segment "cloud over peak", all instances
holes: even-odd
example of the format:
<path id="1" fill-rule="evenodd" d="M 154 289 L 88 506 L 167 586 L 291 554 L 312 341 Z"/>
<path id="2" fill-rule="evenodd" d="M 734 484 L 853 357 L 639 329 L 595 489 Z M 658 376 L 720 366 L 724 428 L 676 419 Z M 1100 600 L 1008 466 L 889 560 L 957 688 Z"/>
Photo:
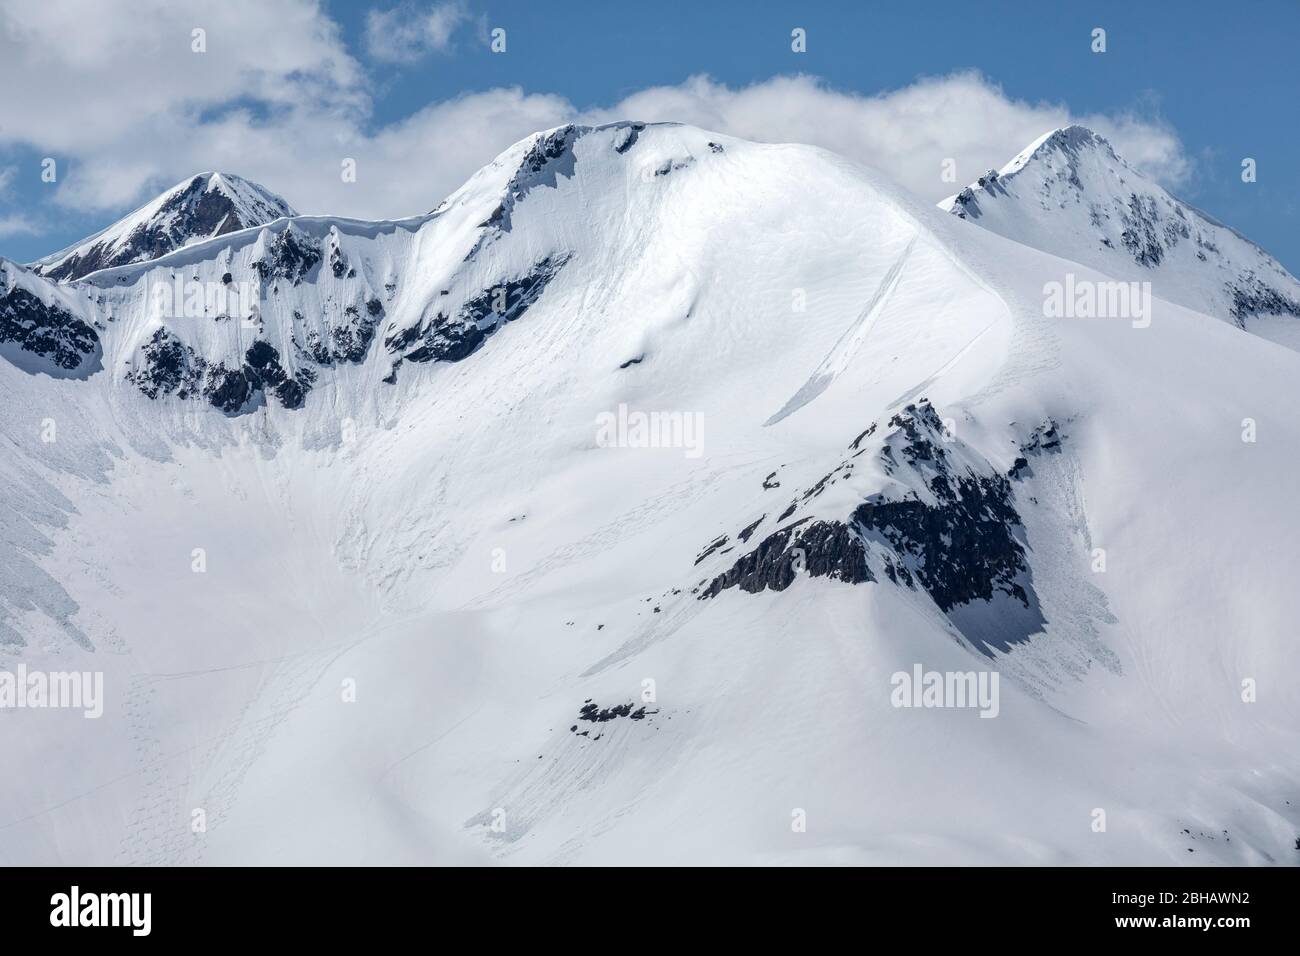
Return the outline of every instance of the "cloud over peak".
<path id="1" fill-rule="evenodd" d="M 120 5 L 0 0 L 0 86 L 40 90 L 42 95 L 10 99 L 0 131 L 0 148 L 58 158 L 60 173 L 53 194 L 56 207 L 107 214 L 122 212 L 198 169 L 228 168 L 282 194 L 303 212 L 387 219 L 427 211 L 505 147 L 532 132 L 571 121 L 598 123 L 618 119 L 680 121 L 758 141 L 809 143 L 866 163 L 926 199 L 937 200 L 991 167 L 1000 166 L 1044 131 L 1073 122 L 1085 123 L 1109 138 L 1129 161 L 1170 187 L 1185 182 L 1191 167 L 1177 135 L 1157 119 L 1136 115 L 1077 115 L 1064 104 L 1018 100 L 976 71 L 922 78 L 899 89 L 868 95 L 839 90 L 810 75 L 782 75 L 737 88 L 699 74 L 674 85 L 646 88 L 607 105 L 581 110 L 563 96 L 506 86 L 428 103 L 396 121 L 375 126 L 368 70 L 349 50 L 339 27 L 315 0 L 232 0 L 195 10 L 162 0 L 136 0 L 128 16 Z M 372 12 L 355 44 L 377 62 L 402 63 L 451 48 L 457 33 L 471 18 L 463 0 L 407 4 Z M 20 212 L 4 206 L 22 190 L 20 181 L 0 196 L 0 217 Z M 345 159 L 356 161 L 355 183 L 339 175 Z M 956 167 L 956 183 L 940 176 L 947 159 Z M 204 30 L 205 51 L 194 52 L 192 34 Z M 60 82 L 38 85 L 41 75 L 57 75 Z M 40 174 L 25 163 L 18 178 Z"/>

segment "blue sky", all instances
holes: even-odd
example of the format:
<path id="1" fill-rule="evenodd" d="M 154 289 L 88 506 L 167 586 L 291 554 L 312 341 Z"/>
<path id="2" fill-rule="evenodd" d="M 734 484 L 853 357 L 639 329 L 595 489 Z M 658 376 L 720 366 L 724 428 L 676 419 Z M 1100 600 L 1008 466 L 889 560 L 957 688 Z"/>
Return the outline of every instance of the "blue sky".
<path id="1" fill-rule="evenodd" d="M 508 2 L 380 3 L 280 1 L 270 13 L 233 3 L 133 9 L 131 33 L 91 14 L 44 15 L 0 0 L 0 11 L 15 70 L 37 70 L 51 115 L 39 116 L 30 104 L 0 118 L 0 254 L 24 262 L 84 236 L 188 173 L 216 167 L 255 178 L 305 211 L 387 217 L 424 211 L 499 150 L 533 129 L 575 118 L 609 119 L 627 110 L 715 125 L 751 138 L 812 140 L 873 164 L 930 199 L 951 190 L 927 179 L 941 157 L 956 156 L 963 182 L 1006 160 L 1061 117 L 1087 120 L 1180 196 L 1234 226 L 1300 273 L 1300 56 L 1300 3 L 904 3 Z M 334 182 L 339 157 L 353 155 L 370 177 L 349 192 Z M 206 24 L 208 49 L 202 58 L 188 50 L 191 23 Z M 493 26 L 506 29 L 507 51 L 494 55 L 482 39 Z M 40 160 L 56 156 L 62 172 L 56 184 L 40 181 Z M 790 30 L 807 29 L 808 53 L 790 51 Z M 1258 182 L 1240 181 L 1241 158 L 1257 159 Z M 1107 52 L 1090 52 L 1092 28 L 1106 29 Z"/>

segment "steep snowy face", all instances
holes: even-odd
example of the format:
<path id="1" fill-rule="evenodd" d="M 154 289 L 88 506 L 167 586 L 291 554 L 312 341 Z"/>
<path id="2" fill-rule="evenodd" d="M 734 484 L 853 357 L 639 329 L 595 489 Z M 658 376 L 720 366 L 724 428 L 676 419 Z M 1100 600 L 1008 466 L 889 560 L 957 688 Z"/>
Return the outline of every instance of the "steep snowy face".
<path id="1" fill-rule="evenodd" d="M 1053 130 L 1029 146 L 1000 170 L 992 170 L 938 205 L 958 217 L 1025 244 L 1130 281 L 1150 281 L 1155 296 L 1212 314 L 1268 337 L 1300 348 L 1300 282 L 1261 248 L 1208 215 L 1179 200 L 1125 162 L 1102 136 L 1079 125 Z"/>
<path id="2" fill-rule="evenodd" d="M 73 281 L 101 269 L 151 260 L 194 243 L 296 214 L 286 201 L 258 185 L 227 173 L 206 172 L 178 183 L 144 206 L 92 237 L 31 264 L 33 271 L 56 281 Z"/>

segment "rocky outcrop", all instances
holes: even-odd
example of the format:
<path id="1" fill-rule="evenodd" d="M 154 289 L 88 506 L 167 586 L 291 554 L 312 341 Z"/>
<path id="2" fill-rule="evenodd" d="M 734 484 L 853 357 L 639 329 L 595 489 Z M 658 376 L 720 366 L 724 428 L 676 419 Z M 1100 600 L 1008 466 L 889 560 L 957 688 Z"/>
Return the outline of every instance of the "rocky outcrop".
<path id="1" fill-rule="evenodd" d="M 264 282 L 271 282 L 278 279 L 284 279 L 295 285 L 299 285 L 322 260 L 322 251 L 317 243 L 289 225 L 271 239 L 262 258 L 253 263 L 253 269 Z"/>
<path id="2" fill-rule="evenodd" d="M 826 577 L 852 584 L 876 580 L 867 566 L 865 547 L 861 536 L 845 523 L 804 518 L 774 532 L 763 539 L 755 549 L 742 556 L 726 571 L 716 576 L 700 594 L 701 599 L 714 597 L 723 591 L 735 587 L 750 594 L 765 590 L 784 591 L 802 572 L 811 577 Z"/>
<path id="3" fill-rule="evenodd" d="M 174 395 L 182 400 L 200 397 L 228 415 L 236 415 L 254 408 L 266 393 L 273 395 L 282 407 L 289 409 L 301 408 L 315 379 L 314 374 L 303 368 L 294 376 L 284 368 L 279 351 L 264 340 L 257 340 L 246 350 L 243 363 L 235 367 L 209 363 L 164 328 L 159 328 L 142 349 L 136 368 L 126 376 L 149 398 L 156 399 L 166 395 Z"/>
<path id="4" fill-rule="evenodd" d="M 629 702 L 605 708 L 601 707 L 589 698 L 580 709 L 577 722 L 569 728 L 571 733 L 597 741 L 603 737 L 603 733 L 597 730 L 598 726 L 615 721 L 627 720 L 638 722 L 652 718 L 658 711 Z"/>
<path id="5" fill-rule="evenodd" d="M 1021 631 L 1026 620 L 1040 624 L 1020 515 L 1016 510 L 1012 480 L 1025 478 L 1032 456 L 1059 453 L 1063 437 L 1055 421 L 1045 421 L 1020 445 L 1020 456 L 1007 474 L 1000 473 L 988 461 L 956 440 L 930 404 L 923 400 L 890 417 L 888 430 L 877 439 L 876 464 L 903 492 L 871 495 L 842 518 L 805 515 L 775 530 L 694 591 L 702 601 L 733 588 L 750 593 L 785 590 L 801 574 L 854 584 L 877 581 L 876 569 L 896 585 L 926 592 L 942 612 L 949 613 L 977 602 L 1009 600 L 1025 610 L 1014 627 Z M 850 456 L 794 498 L 780 520 L 810 506 L 833 483 L 850 477 L 855 459 L 872 448 L 865 441 L 877 433 L 874 423 L 849 444 Z M 729 535 L 720 535 L 698 556 L 697 565 L 728 551 Z M 745 542 L 762 520 L 762 516 L 745 527 L 738 537 Z"/>
<path id="6" fill-rule="evenodd" d="M 464 303 L 453 318 L 440 311 L 426 328 L 411 327 L 389 338 L 387 348 L 404 359 L 416 362 L 446 361 L 457 362 L 468 357 L 503 324 L 520 318 L 539 297 L 569 259 L 567 254 L 556 254 L 540 260 L 524 275 L 505 279 L 493 287 L 479 292 Z"/>
<path id="7" fill-rule="evenodd" d="M 0 344 L 9 343 L 65 372 L 76 372 L 95 360 L 101 349 L 98 335 L 94 328 L 62 306 L 45 300 L 17 283 L 11 284 L 7 269 L 18 267 L 6 266 L 0 269 Z"/>

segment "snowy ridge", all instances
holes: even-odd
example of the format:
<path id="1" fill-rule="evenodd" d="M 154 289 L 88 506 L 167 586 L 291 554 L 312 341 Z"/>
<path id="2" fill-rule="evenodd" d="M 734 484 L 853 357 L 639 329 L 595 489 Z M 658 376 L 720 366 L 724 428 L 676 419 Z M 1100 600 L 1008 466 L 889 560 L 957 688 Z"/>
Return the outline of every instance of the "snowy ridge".
<path id="1" fill-rule="evenodd" d="M 202 240 L 261 225 L 296 213 L 286 202 L 263 187 L 229 173 L 204 172 L 182 181 L 140 208 L 95 235 L 31 264 L 33 271 L 57 281 L 74 281 L 98 270 L 153 259 Z"/>
<path id="2" fill-rule="evenodd" d="M 938 205 L 962 219 L 1012 239 L 1128 281 L 1150 281 L 1157 297 L 1216 315 L 1240 327 L 1293 347 L 1300 347 L 1300 282 L 1262 249 L 1222 223 L 1174 197 L 1126 163 L 1103 137 L 1082 126 L 1070 126 L 1046 133 L 997 171 L 991 171 Z"/>

